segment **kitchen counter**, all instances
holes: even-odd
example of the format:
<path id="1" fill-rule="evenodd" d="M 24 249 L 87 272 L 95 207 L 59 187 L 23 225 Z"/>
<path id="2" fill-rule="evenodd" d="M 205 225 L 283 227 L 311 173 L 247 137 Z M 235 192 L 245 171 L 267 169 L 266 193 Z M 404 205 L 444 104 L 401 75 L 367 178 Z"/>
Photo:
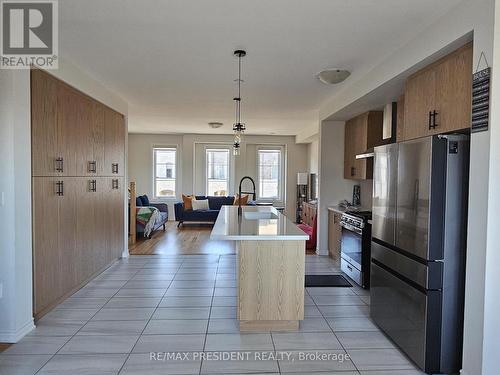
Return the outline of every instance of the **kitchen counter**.
<path id="1" fill-rule="evenodd" d="M 241 240 L 254 241 L 287 240 L 307 240 L 309 236 L 301 230 L 289 219 L 275 208 L 268 206 L 242 206 L 242 215 L 238 216 L 238 206 L 223 206 L 214 225 L 210 238 L 214 240 L 233 240 L 237 241 Z"/>
<path id="2" fill-rule="evenodd" d="M 243 206 L 240 216 L 238 212 L 238 206 L 223 206 L 219 214 L 211 234 L 211 239 L 235 241 L 237 254 L 237 306 L 235 318 L 239 320 L 240 331 L 252 332 L 285 331 L 298 331 L 299 321 L 304 319 L 305 242 L 309 237 L 286 217 L 273 207 L 260 206 Z"/>

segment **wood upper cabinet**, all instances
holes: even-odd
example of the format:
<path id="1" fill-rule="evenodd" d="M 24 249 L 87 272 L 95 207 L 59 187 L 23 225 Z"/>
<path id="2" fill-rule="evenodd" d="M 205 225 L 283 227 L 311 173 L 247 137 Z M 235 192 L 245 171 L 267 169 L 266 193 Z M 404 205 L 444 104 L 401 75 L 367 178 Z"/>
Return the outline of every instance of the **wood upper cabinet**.
<path id="1" fill-rule="evenodd" d="M 41 70 L 33 69 L 31 75 L 32 99 L 32 176 L 123 176 L 125 162 L 124 158 L 125 126 L 124 116 Z"/>
<path id="2" fill-rule="evenodd" d="M 125 123 L 123 115 L 105 107 L 104 114 L 104 121 L 105 125 L 104 130 L 104 166 L 103 175 L 108 176 L 124 176 L 124 170 L 125 162 L 124 157 L 125 149 L 124 151 L 125 127 Z"/>
<path id="3" fill-rule="evenodd" d="M 408 140 L 435 134 L 444 133 L 464 129 L 470 127 L 472 78 L 472 44 L 470 43 L 409 77 L 406 83 L 404 99 L 404 140 Z"/>
<path id="4" fill-rule="evenodd" d="M 472 98 L 472 87 L 473 53 L 472 44 L 468 44 L 443 60 L 436 68 L 436 112 L 437 110 L 435 133 L 441 133 L 468 128 L 471 126 Z"/>
<path id="5" fill-rule="evenodd" d="M 344 178 L 362 180 L 367 179 L 371 179 L 373 174 L 373 163 L 372 159 L 356 159 L 356 155 L 365 153 L 375 147 L 384 143 L 382 139 L 383 115 L 383 111 L 371 111 L 360 115 L 346 122 L 345 126 L 344 161 Z"/>
<path id="6" fill-rule="evenodd" d="M 32 70 L 31 77 L 31 100 L 32 122 L 32 139 L 37 141 L 32 142 L 32 176 L 55 176 L 61 173 L 57 171 L 58 167 L 59 150 L 57 121 L 57 81 L 49 75 L 39 70 Z"/>
<path id="7" fill-rule="evenodd" d="M 404 94 L 402 97 L 398 99 L 397 104 L 396 130 L 396 142 L 400 142 L 403 141 L 405 136 L 404 131 L 405 127 L 404 106 L 405 101 L 404 100 Z"/>

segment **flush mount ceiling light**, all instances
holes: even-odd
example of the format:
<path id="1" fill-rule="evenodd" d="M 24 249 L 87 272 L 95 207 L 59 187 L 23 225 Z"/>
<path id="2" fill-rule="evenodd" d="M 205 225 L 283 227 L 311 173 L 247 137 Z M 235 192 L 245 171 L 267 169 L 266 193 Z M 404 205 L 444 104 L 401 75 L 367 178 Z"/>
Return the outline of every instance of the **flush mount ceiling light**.
<path id="1" fill-rule="evenodd" d="M 316 76 L 322 83 L 327 84 L 337 84 L 342 82 L 347 78 L 349 77 L 351 73 L 347 70 L 339 69 L 329 69 L 319 72 Z"/>
<path id="2" fill-rule="evenodd" d="M 234 56 L 238 57 L 238 77 L 236 81 L 238 88 L 238 92 L 237 97 L 233 98 L 235 102 L 235 122 L 233 125 L 234 136 L 233 149 L 233 155 L 237 156 L 240 155 L 241 138 L 246 128 L 245 124 L 241 122 L 241 104 L 242 100 L 241 95 L 241 84 L 243 81 L 241 78 L 241 59 L 246 55 L 246 51 L 242 50 L 234 50 Z"/>
<path id="3" fill-rule="evenodd" d="M 223 123 L 221 122 L 209 122 L 208 124 L 210 128 L 216 129 L 222 127 L 223 125 Z"/>

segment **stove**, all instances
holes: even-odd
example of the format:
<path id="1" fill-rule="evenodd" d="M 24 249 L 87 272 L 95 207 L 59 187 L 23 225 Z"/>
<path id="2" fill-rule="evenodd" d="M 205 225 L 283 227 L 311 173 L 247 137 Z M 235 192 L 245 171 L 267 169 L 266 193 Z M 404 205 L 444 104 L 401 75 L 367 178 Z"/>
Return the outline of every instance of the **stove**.
<path id="1" fill-rule="evenodd" d="M 368 222 L 372 217 L 371 211 L 366 211 L 348 210 L 341 216 L 340 225 L 342 229 L 341 256 L 341 270 L 345 273 L 356 283 L 364 288 L 369 288 L 370 274 L 371 240 L 371 226 Z"/>

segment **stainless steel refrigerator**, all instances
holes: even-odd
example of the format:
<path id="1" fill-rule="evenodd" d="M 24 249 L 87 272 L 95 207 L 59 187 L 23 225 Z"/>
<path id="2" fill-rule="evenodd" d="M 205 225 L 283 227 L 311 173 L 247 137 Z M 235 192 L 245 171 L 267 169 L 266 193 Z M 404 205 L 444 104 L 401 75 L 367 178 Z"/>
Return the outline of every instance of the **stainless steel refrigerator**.
<path id="1" fill-rule="evenodd" d="M 463 326 L 466 233 L 469 155 L 469 137 L 464 135 L 435 136 L 374 148 L 374 162 L 371 279 L 371 299 L 370 314 L 375 323 L 426 373 L 457 374 L 461 367 Z"/>

